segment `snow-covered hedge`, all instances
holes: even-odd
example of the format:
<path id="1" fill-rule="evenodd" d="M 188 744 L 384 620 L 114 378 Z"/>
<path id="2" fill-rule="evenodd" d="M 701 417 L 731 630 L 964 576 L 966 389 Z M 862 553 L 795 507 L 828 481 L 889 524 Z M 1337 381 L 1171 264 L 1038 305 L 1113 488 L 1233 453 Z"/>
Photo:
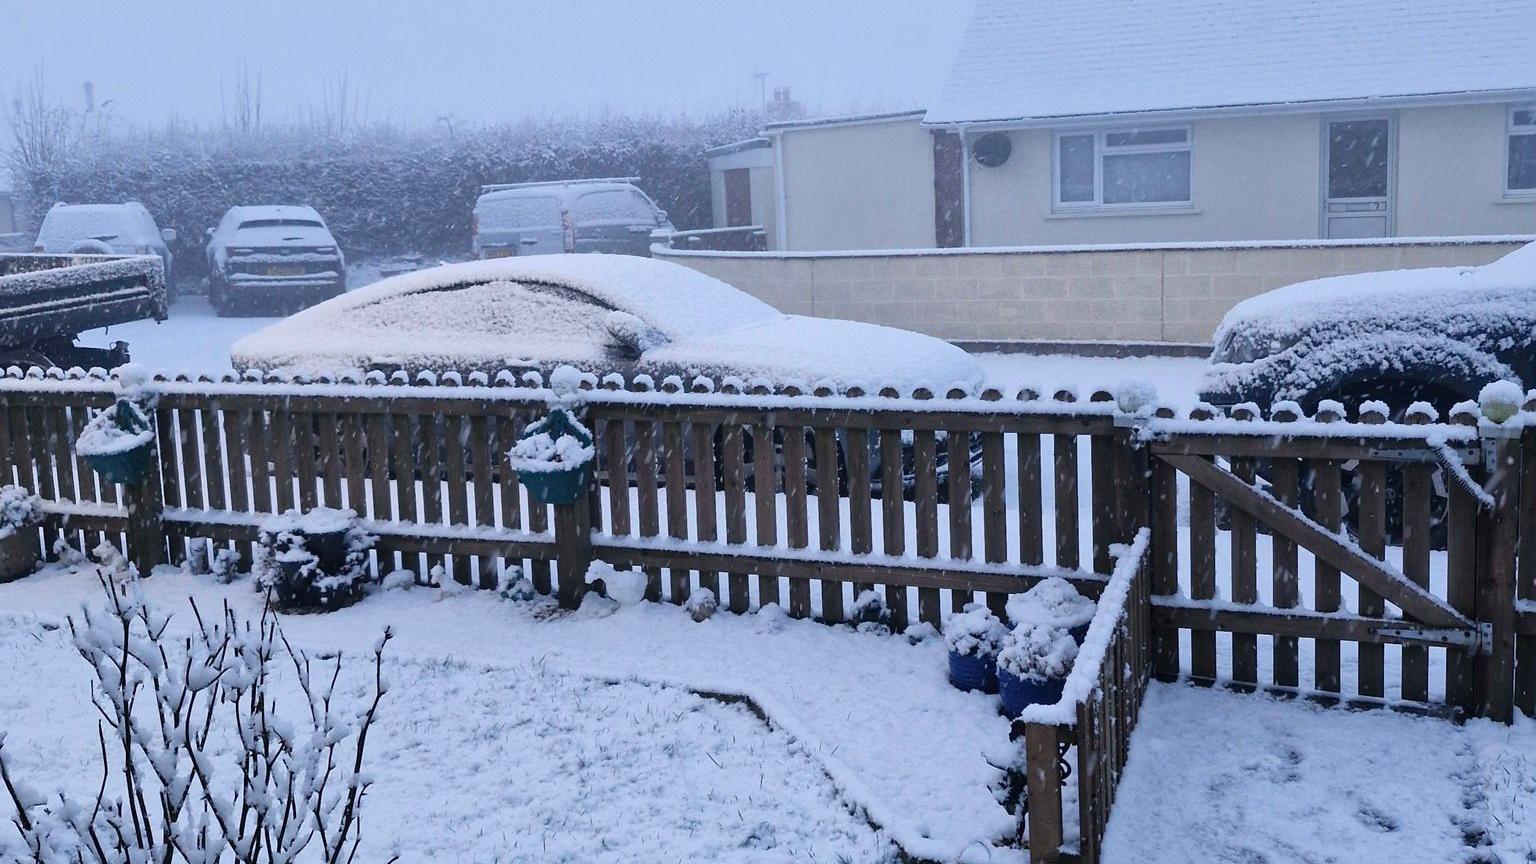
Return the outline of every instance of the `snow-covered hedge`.
<path id="1" fill-rule="evenodd" d="M 728 113 L 699 119 L 613 116 L 587 120 L 552 120 L 488 126 L 453 126 L 415 132 L 382 127 L 351 131 L 340 137 L 303 129 L 267 129 L 243 135 L 220 130 L 144 130 L 78 144 L 51 161 L 18 168 L 15 179 L 28 193 L 34 226 L 52 202 L 115 202 L 136 200 L 145 204 L 162 228 L 176 228 L 180 234 L 175 250 L 178 275 L 198 277 L 207 265 L 202 250 L 204 232 L 232 205 L 277 202 L 313 205 L 323 214 L 342 248 L 352 259 L 417 252 L 443 256 L 469 252 L 471 210 L 481 184 L 633 175 L 679 228 L 703 227 L 711 222 L 710 185 L 705 149 L 755 135 L 760 122 L 754 114 Z"/>

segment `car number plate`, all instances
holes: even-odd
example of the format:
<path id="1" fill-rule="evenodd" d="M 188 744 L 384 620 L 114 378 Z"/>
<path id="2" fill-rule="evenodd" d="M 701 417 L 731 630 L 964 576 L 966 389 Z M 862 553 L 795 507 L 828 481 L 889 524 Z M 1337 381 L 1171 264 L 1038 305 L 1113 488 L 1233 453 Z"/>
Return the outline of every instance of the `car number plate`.
<path id="1" fill-rule="evenodd" d="M 491 247 L 486 249 L 484 257 L 487 259 L 492 259 L 510 257 L 516 257 L 517 251 L 515 247 Z"/>
<path id="2" fill-rule="evenodd" d="M 267 268 L 267 275 L 272 276 L 297 276 L 304 275 L 305 269 L 303 265 L 291 264 L 285 265 L 272 265 Z"/>

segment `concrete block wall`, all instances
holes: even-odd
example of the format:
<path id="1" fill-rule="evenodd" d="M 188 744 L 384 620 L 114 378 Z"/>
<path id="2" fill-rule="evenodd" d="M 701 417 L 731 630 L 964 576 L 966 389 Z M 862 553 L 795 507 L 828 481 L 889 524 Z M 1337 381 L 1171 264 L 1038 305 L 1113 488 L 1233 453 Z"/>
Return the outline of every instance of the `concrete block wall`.
<path id="1" fill-rule="evenodd" d="M 988 250 L 846 253 L 718 253 L 657 250 L 657 256 L 710 274 L 789 313 L 855 320 L 904 328 L 951 340 L 1073 340 L 1207 343 L 1223 315 L 1239 301 L 1284 285 L 1330 275 L 1394 269 L 1485 264 L 1522 245 L 1520 238 L 1460 238 L 1356 243 L 1331 241 L 1213 246 L 1170 244 L 1136 247 L 1046 247 Z"/>

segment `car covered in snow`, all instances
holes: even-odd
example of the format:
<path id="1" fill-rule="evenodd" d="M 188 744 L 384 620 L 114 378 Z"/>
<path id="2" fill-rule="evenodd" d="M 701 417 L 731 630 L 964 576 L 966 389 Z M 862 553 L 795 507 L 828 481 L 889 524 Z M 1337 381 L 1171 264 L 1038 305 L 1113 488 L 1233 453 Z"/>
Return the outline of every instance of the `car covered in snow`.
<path id="1" fill-rule="evenodd" d="M 173 229 L 161 229 L 145 206 L 137 202 L 114 204 L 70 204 L 59 202 L 53 205 L 45 216 L 33 247 L 34 252 L 58 255 L 155 255 L 161 259 L 166 280 L 171 278 L 173 257 L 168 245 L 175 242 L 178 233 Z"/>
<path id="2" fill-rule="evenodd" d="M 1475 397 L 1483 385 L 1500 379 L 1536 384 L 1536 244 L 1529 244 L 1488 265 L 1367 273 L 1325 278 L 1284 287 L 1244 301 L 1229 311 L 1215 334 L 1215 349 L 1201 385 L 1201 399 L 1222 407 L 1251 401 L 1265 407 L 1278 400 L 1294 400 L 1310 413 L 1322 399 L 1337 399 L 1349 406 L 1367 398 L 1385 401 L 1398 416 L 1415 401 L 1426 401 L 1444 413 L 1457 402 Z"/>
<path id="3" fill-rule="evenodd" d="M 739 377 L 743 382 L 859 384 L 872 391 L 890 385 L 909 392 L 915 386 L 979 388 L 984 373 L 974 358 L 947 342 L 912 332 L 857 322 L 790 315 L 710 276 L 672 263 L 620 255 L 560 255 L 449 264 L 389 278 L 310 308 L 237 341 L 231 356 L 237 368 L 290 369 L 332 375 L 376 369 L 459 371 L 537 370 L 547 374 L 563 364 L 593 372 L 650 373 L 659 383 L 665 375 Z"/>
<path id="4" fill-rule="evenodd" d="M 668 262 L 622 255 L 559 255 L 450 264 L 386 279 L 303 311 L 235 342 L 231 362 L 240 370 L 259 369 L 337 376 L 377 370 L 387 373 L 537 371 L 547 376 L 563 364 L 594 373 L 650 374 L 658 384 L 669 375 L 708 377 L 718 384 L 731 375 L 748 384 L 849 387 L 857 384 L 872 394 L 887 386 L 906 392 L 923 385 L 937 392 L 956 386 L 975 392 L 983 383 L 983 370 L 974 358 L 949 343 L 917 333 L 863 323 L 788 315 L 708 275 Z M 911 489 L 911 447 L 905 447 L 903 469 Z M 947 476 L 947 448 L 939 447 L 939 476 Z M 979 443 L 970 456 L 974 470 L 979 458 Z"/>
<path id="5" fill-rule="evenodd" d="M 331 298 L 345 292 L 345 258 L 320 213 L 305 205 L 232 206 L 208 233 L 209 299 L 218 315 L 284 313 Z"/>
<path id="6" fill-rule="evenodd" d="M 636 184 L 639 178 L 598 179 L 490 185 L 482 187 L 472 214 L 472 250 L 475 258 L 482 259 L 562 253 L 603 253 L 648 256 L 653 233 L 674 231 L 666 212 L 658 207 Z"/>

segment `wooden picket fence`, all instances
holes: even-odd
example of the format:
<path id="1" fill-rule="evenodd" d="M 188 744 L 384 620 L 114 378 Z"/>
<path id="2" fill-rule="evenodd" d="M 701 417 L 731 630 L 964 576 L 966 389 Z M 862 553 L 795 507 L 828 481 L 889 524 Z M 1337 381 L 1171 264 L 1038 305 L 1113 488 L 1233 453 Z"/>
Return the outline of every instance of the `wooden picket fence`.
<path id="1" fill-rule="evenodd" d="M 378 535 L 375 575 L 402 568 L 490 588 L 515 571 L 568 605 L 580 602 L 590 561 L 645 570 L 650 599 L 678 604 L 705 587 L 732 613 L 780 602 L 791 615 L 844 623 L 879 614 L 896 631 L 981 601 L 994 609 L 1047 576 L 1061 576 L 1098 598 L 1117 572 L 1113 548 L 1147 531 L 1149 545 L 1130 598 L 1116 610 L 1112 651 L 1073 722 L 1048 733 L 1078 749 L 1080 804 L 1077 849 L 1028 831 L 1034 860 L 1096 860 L 1148 675 L 1508 719 L 1514 707 L 1536 712 L 1536 431 L 1514 423 L 1397 424 L 1380 417 L 1213 416 L 1120 410 L 1110 392 L 1038 394 L 758 390 L 610 377 L 576 395 L 598 451 L 596 479 L 580 506 L 552 507 L 529 498 L 503 456 L 527 424 L 545 415 L 552 394 L 537 381 L 475 374 L 407 384 L 405 378 L 331 381 L 157 378 L 143 388 L 154 407 L 158 472 L 140 488 L 103 487 L 70 447 L 91 410 L 109 406 L 119 390 L 104 374 L 14 369 L 0 381 L 0 448 L 11 479 L 37 490 L 50 514 L 43 542 L 119 543 L 142 568 L 181 560 L 194 543 L 236 550 L 248 559 L 262 521 L 289 508 L 349 507 Z M 1041 796 L 1059 798 L 1059 787 L 1032 795 L 1032 813 L 1051 812 Z"/>

